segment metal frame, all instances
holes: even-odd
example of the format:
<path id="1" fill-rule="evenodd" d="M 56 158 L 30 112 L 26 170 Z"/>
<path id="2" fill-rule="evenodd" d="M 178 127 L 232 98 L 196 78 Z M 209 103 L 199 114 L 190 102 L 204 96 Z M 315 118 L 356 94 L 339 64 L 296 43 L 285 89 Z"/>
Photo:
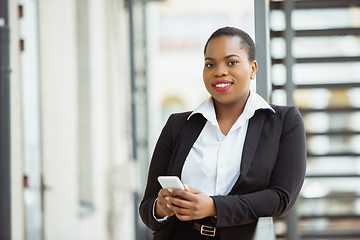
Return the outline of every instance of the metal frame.
<path id="1" fill-rule="evenodd" d="M 293 97 L 293 93 L 296 87 L 294 83 L 293 82 L 293 67 L 295 63 L 295 60 L 292 54 L 292 43 L 294 36 L 294 31 L 292 28 L 292 11 L 294 7 L 295 3 L 293 0 L 286 0 L 283 5 L 283 9 L 285 13 L 285 17 L 286 25 L 285 31 L 283 32 L 283 36 L 285 40 L 286 44 L 286 56 L 284 60 L 284 62 L 286 69 L 286 81 L 285 88 L 287 95 L 287 105 L 294 105 Z"/>
<path id="2" fill-rule="evenodd" d="M 255 32 L 256 54 L 256 59 L 259 67 L 256 76 L 256 92 L 266 100 L 270 99 L 269 98 L 270 88 L 270 80 L 269 76 L 270 68 L 269 40 L 270 38 L 269 34 L 268 15 L 268 6 L 269 2 L 266 0 L 255 0 L 254 3 L 255 27 Z"/>
<path id="3" fill-rule="evenodd" d="M 269 0 L 254 0 L 255 35 L 256 51 L 256 60 L 258 64 L 258 70 L 256 76 L 256 92 L 263 98 L 268 101 L 269 99 L 271 89 L 270 72 L 270 55 L 269 50 L 270 34 L 268 21 L 269 5 Z M 275 233 L 274 229 L 268 231 L 264 229 L 258 227 L 255 234 L 255 239 L 261 239 L 265 237 L 268 239 L 276 239 Z M 268 232 L 274 233 L 269 236 L 263 236 L 270 233 Z M 270 228 L 273 225 L 269 225 Z"/>
<path id="4" fill-rule="evenodd" d="M 80 207 L 79 216 L 82 217 L 92 214 L 95 210 L 93 195 L 93 189 L 92 158 L 90 151 L 91 147 L 91 133 L 90 128 L 91 124 L 90 109 L 91 90 L 90 73 L 90 67 L 89 32 L 89 0 L 76 0 L 77 8 L 77 42 L 78 64 L 78 69 L 79 75 L 78 79 L 79 89 L 78 106 L 79 116 L 78 120 L 79 132 L 79 137 L 78 141 L 79 145 L 79 192 L 79 203 Z"/>
<path id="5" fill-rule="evenodd" d="M 328 57 L 308 58 L 298 58 L 291 60 L 295 63 L 330 63 L 355 62 L 359 62 L 360 60 L 360 56 L 351 56 L 349 57 Z M 272 62 L 272 64 L 279 64 L 283 63 L 288 64 L 290 63 L 285 63 L 289 60 L 287 58 L 283 59 L 274 59 L 273 57 Z"/>
<path id="6" fill-rule="evenodd" d="M 148 136 L 148 103 L 147 70 L 146 66 L 147 62 L 146 37 L 146 13 L 145 4 L 149 1 L 131 0 L 127 0 L 127 5 L 129 12 L 130 56 L 131 105 L 132 113 L 132 141 L 133 158 L 137 163 L 138 169 L 140 173 L 140 185 L 137 192 L 134 193 L 135 208 L 134 211 L 136 216 L 139 216 L 138 209 L 143 193 L 143 188 L 146 184 L 146 179 L 149 161 Z M 136 217 L 135 222 L 136 239 L 141 240 L 150 239 L 151 232 L 142 222 L 140 218 Z"/>
<path id="7" fill-rule="evenodd" d="M 294 35 L 298 37 L 309 37 L 328 36 L 332 36 L 336 35 L 340 36 L 349 35 L 360 35 L 360 28 L 341 28 L 337 29 L 324 29 L 298 30 L 294 31 Z M 278 37 L 282 37 L 283 35 L 283 31 L 272 31 L 271 29 L 270 33 L 270 37 L 273 38 Z"/>
<path id="8" fill-rule="evenodd" d="M 8 0 L 0 0 L 0 54 L 0 239 L 7 240 L 11 240 L 11 172 L 10 131 L 10 53 L 10 38 L 9 15 L 9 9 Z"/>
<path id="9" fill-rule="evenodd" d="M 357 0 L 340 0 L 342 1 L 336 0 L 310 0 L 306 1 L 295 1 L 294 9 L 302 9 L 323 8 L 348 8 L 349 6 L 354 7 L 358 7 L 360 6 L 360 2 Z M 270 8 L 271 10 L 276 9 L 282 9 L 283 7 L 284 2 L 288 1 L 287 0 L 285 1 L 275 1 L 270 3 Z"/>
<path id="10" fill-rule="evenodd" d="M 336 89 L 345 89 L 354 88 L 358 88 L 360 87 L 360 83 L 341 83 L 337 84 L 299 84 L 297 85 L 297 89 L 310 89 L 319 88 Z M 284 89 L 284 85 L 272 85 L 272 89 L 274 90 L 279 89 Z"/>

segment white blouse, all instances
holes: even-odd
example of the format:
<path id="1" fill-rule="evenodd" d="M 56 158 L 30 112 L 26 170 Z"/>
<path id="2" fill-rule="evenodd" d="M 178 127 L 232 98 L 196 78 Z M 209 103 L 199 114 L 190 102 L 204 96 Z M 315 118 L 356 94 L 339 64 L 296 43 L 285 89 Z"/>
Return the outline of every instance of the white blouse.
<path id="1" fill-rule="evenodd" d="M 270 109 L 275 112 L 273 108 L 260 96 L 255 92 L 251 92 L 247 101 L 243 112 L 231 128 L 226 136 L 221 132 L 217 121 L 213 101 L 211 97 L 194 110 L 188 119 L 193 115 L 199 113 L 203 115 L 208 120 L 199 136 L 190 151 L 183 166 L 181 178 L 182 182 L 193 188 L 197 189 L 205 193 L 209 196 L 220 195 L 228 195 L 240 174 L 241 158 L 249 120 L 254 114 L 257 109 Z"/>

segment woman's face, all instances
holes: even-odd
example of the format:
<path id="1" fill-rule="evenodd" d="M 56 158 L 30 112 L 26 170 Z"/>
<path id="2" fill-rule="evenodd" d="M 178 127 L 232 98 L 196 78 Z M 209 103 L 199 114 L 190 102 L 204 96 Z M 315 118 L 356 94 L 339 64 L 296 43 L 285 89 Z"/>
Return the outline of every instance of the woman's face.
<path id="1" fill-rule="evenodd" d="M 249 95 L 249 91 L 250 79 L 254 77 L 256 73 L 257 67 L 257 61 L 249 62 L 247 51 L 240 48 L 240 38 L 236 36 L 220 36 L 209 41 L 205 54 L 205 63 L 203 73 L 203 77 L 206 89 L 214 99 L 215 104 L 223 104 L 227 105 L 232 104 L 245 104 L 246 101 Z"/>

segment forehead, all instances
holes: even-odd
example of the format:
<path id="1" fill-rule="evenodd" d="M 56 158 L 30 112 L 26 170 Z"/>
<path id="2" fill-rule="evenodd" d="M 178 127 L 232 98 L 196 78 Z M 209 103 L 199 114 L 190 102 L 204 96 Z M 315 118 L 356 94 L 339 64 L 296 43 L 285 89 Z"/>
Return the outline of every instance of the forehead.
<path id="1" fill-rule="evenodd" d="M 242 48 L 241 43 L 241 38 L 237 36 L 221 36 L 213 38 L 209 41 L 205 54 L 205 56 L 209 56 L 227 54 L 225 55 L 237 53 L 246 54 L 247 56 L 247 52 Z"/>

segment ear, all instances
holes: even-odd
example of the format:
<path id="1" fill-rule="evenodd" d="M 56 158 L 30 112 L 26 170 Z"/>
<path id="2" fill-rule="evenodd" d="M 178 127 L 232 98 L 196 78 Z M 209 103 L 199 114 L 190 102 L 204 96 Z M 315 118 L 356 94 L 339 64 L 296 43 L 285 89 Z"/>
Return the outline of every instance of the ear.
<path id="1" fill-rule="evenodd" d="M 254 79 L 257 71 L 257 67 L 258 68 L 256 60 L 255 60 L 250 64 L 251 70 L 250 78 L 253 79 Z"/>

